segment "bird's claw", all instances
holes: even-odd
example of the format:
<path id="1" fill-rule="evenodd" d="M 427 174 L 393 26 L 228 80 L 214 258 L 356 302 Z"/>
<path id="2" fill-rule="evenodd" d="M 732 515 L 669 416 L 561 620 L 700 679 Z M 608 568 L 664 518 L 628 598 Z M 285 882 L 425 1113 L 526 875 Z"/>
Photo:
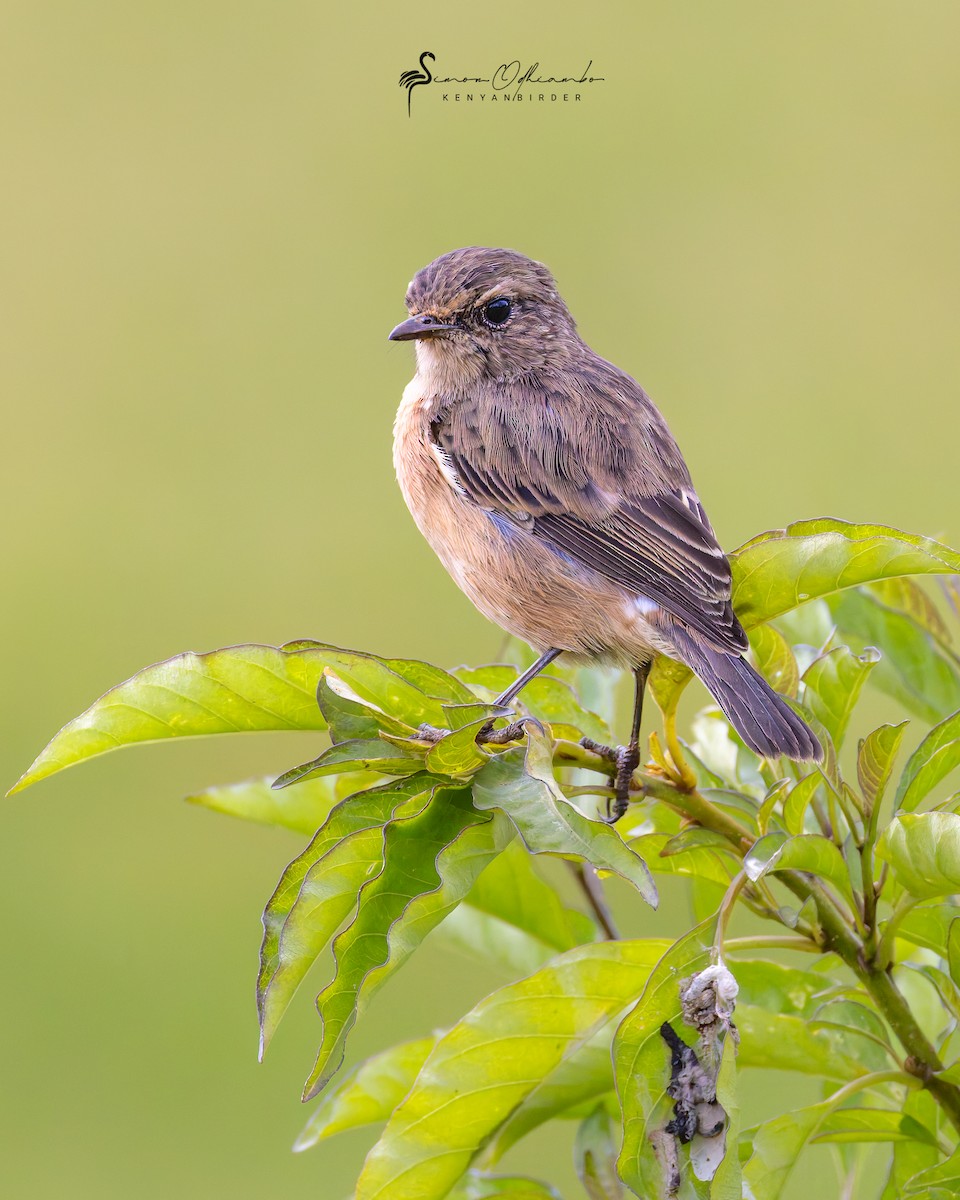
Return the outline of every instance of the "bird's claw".
<path id="1" fill-rule="evenodd" d="M 420 741 L 434 745 L 438 743 L 451 732 L 450 730 L 423 723 L 417 729 L 417 737 Z"/>
<path id="2" fill-rule="evenodd" d="M 508 724 L 500 729 L 494 729 L 491 721 L 484 725 L 479 731 L 476 737 L 477 744 L 500 745 L 522 739 L 525 735 L 525 726 L 529 723 L 535 724 L 542 732 L 543 727 L 539 721 L 531 717 L 523 717 Z"/>
<path id="3" fill-rule="evenodd" d="M 582 737 L 580 745 L 607 761 L 613 769 L 610 776 L 610 781 L 615 793 L 612 804 L 608 798 L 606 822 L 614 825 L 624 814 L 628 808 L 630 787 L 633 774 L 640 762 L 639 746 L 635 742 L 627 746 L 610 747 L 596 742 L 588 737 Z"/>

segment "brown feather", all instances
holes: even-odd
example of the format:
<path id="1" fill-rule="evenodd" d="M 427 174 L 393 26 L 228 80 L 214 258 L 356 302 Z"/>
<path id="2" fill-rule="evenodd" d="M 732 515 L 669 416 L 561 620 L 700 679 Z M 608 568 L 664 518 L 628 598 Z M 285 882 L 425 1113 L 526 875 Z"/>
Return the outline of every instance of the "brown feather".
<path id="1" fill-rule="evenodd" d="M 459 585 L 486 616 L 542 651 L 557 648 L 588 659 L 604 658 L 639 667 L 659 652 L 686 662 L 703 678 L 749 744 L 760 752 L 817 758 L 820 748 L 810 731 L 742 658 L 748 642 L 731 606 L 731 571 L 693 486 L 681 453 L 660 413 L 636 381 L 594 353 L 581 339 L 547 268 L 511 251 L 471 248 L 442 256 L 416 275 L 406 295 L 410 313 L 426 319 L 416 342 L 418 373 L 405 391 L 396 422 L 394 455 L 398 479 L 415 521 Z M 508 318 L 494 323 L 484 315 L 490 300 L 510 300 Z"/>

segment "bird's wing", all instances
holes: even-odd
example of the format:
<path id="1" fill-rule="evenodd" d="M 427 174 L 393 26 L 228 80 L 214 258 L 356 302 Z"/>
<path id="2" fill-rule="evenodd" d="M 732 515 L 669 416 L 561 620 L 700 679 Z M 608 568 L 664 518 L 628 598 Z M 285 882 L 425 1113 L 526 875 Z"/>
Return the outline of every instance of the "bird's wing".
<path id="1" fill-rule="evenodd" d="M 731 608 L 731 570 L 698 499 L 676 444 L 656 409 L 634 381 L 602 363 L 605 370 L 579 378 L 575 392 L 556 379 L 547 385 L 491 388 L 440 409 L 430 427 L 431 438 L 463 494 L 477 504 L 500 514 L 552 547 L 636 595 L 646 598 L 718 649 L 740 652 L 747 648 L 746 637 Z"/>

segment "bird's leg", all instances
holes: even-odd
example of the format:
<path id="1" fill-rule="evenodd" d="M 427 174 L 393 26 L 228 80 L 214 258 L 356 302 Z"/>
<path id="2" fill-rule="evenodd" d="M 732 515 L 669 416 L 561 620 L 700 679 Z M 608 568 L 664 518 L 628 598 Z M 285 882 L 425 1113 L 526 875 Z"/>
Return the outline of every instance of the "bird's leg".
<path id="1" fill-rule="evenodd" d="M 629 803 L 629 789 L 633 773 L 640 762 L 639 737 L 645 688 L 651 665 L 647 662 L 634 668 L 635 694 L 630 740 L 626 746 L 611 747 L 600 744 L 587 737 L 581 738 L 581 745 L 607 760 L 614 769 L 610 777 L 615 794 L 612 810 L 608 801 L 607 821 L 614 824 L 625 813 Z"/>
<path id="2" fill-rule="evenodd" d="M 552 648 L 546 651 L 503 692 L 493 703 L 499 707 L 506 707 L 512 702 L 523 688 L 562 653 L 562 649 Z M 480 729 L 476 739 L 478 743 L 500 744 L 523 737 L 523 720 L 512 723 L 501 730 L 494 731 L 492 719 Z"/>

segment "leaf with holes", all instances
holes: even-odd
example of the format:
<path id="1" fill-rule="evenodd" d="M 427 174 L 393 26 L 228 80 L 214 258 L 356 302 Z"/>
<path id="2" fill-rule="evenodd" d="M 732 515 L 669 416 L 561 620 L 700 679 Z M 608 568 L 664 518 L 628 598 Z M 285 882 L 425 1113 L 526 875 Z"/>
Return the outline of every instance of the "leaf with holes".
<path id="1" fill-rule="evenodd" d="M 649 1139 L 650 1130 L 664 1125 L 671 1117 L 672 1103 L 666 1095 L 670 1058 L 669 1051 L 660 1034 L 660 1026 L 667 1020 L 680 1030 L 679 980 L 707 966 L 710 954 L 706 946 L 712 935 L 715 922 L 711 919 L 697 926 L 669 948 L 654 968 L 638 1002 L 621 1023 L 614 1038 L 613 1053 L 615 1079 L 623 1116 L 623 1139 L 618 1164 L 619 1177 L 638 1195 L 659 1195 L 662 1188 L 661 1170 Z"/>

